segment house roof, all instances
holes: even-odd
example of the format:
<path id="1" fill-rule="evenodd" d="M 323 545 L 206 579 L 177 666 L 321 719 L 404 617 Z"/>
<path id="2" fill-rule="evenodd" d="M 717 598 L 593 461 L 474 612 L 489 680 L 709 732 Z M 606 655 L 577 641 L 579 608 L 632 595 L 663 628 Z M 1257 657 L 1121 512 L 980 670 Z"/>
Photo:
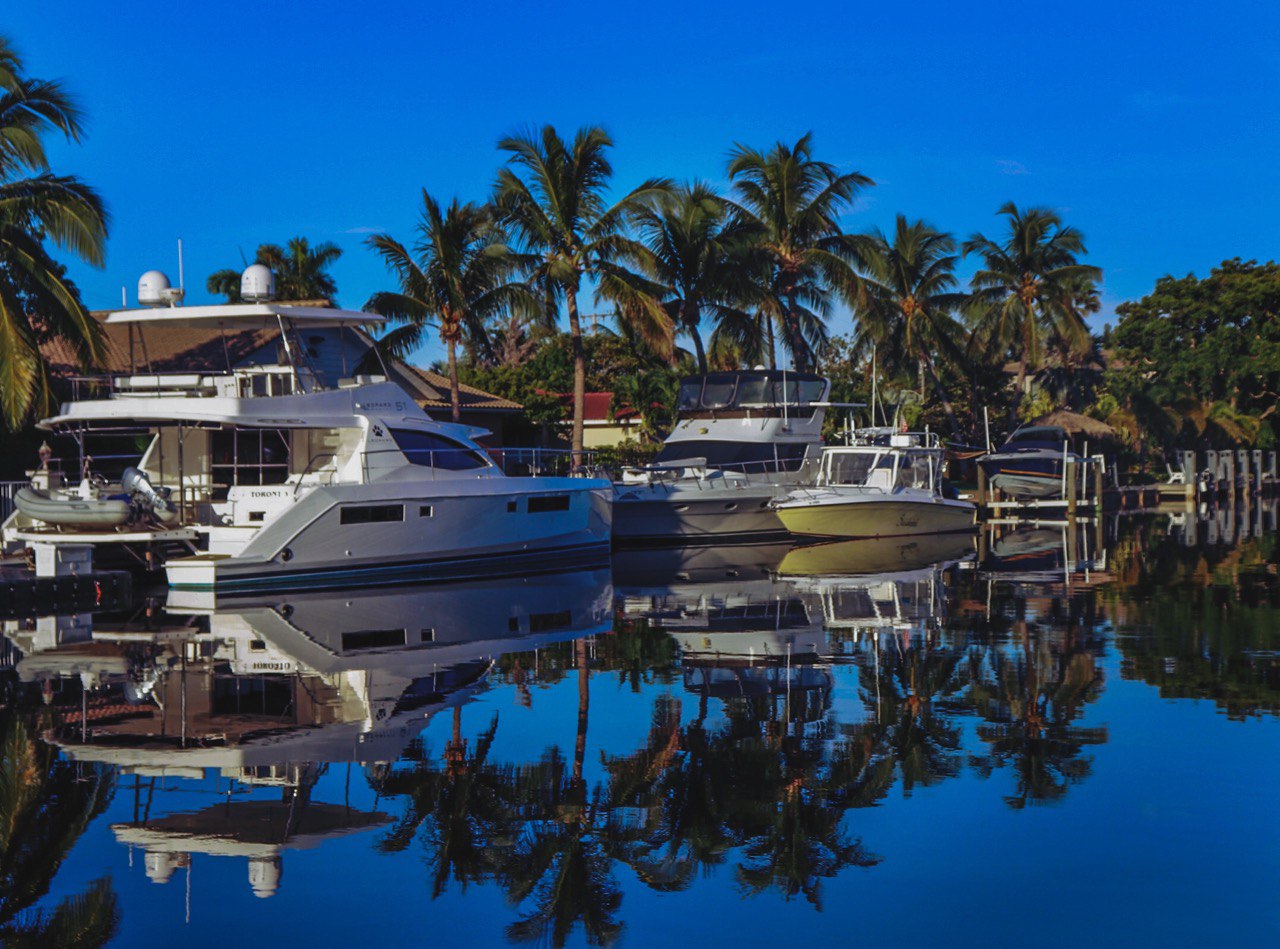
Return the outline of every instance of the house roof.
<path id="1" fill-rule="evenodd" d="M 401 370 L 402 381 L 413 393 L 424 408 L 451 408 L 449 379 L 445 375 L 405 363 L 397 363 L 393 368 Z M 464 383 L 459 383 L 459 398 L 462 409 L 481 409 L 501 411 L 515 411 L 523 408 L 521 403 L 495 395 Z"/>
<path id="2" fill-rule="evenodd" d="M 224 371 L 229 360 L 234 365 L 275 342 L 280 336 L 278 328 L 269 326 L 224 334 L 216 328 L 157 324 L 136 331 L 130 323 L 104 323 L 111 311 L 94 311 L 90 314 L 102 324 L 104 336 L 104 360 L 101 372 L 120 374 L 149 368 L 150 372 L 209 372 Z M 446 376 L 396 360 L 388 368 L 398 381 L 426 409 L 450 408 L 449 381 Z M 460 400 L 463 410 L 517 411 L 524 407 L 519 403 L 464 384 L 460 388 Z M 60 338 L 42 343 L 41 348 L 55 375 L 70 376 L 79 372 L 74 349 Z M 325 301 L 303 301 L 291 305 L 316 307 L 326 305 Z M 367 335 L 353 328 L 362 339 L 369 340 Z"/>
<path id="3" fill-rule="evenodd" d="M 613 412 L 610 408 L 615 393 L 607 391 L 589 391 L 584 393 L 584 422 L 610 424 L 637 420 L 641 415 L 636 409 L 628 404 L 624 404 Z M 558 399 L 567 407 L 572 407 L 572 393 L 560 393 L 537 390 L 539 394 L 552 396 Z"/>

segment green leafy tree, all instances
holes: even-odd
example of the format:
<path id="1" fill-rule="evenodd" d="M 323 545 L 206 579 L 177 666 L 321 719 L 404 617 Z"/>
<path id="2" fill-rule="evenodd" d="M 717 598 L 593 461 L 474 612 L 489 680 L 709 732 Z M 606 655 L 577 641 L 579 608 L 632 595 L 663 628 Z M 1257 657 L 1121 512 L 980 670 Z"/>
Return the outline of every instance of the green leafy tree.
<path id="1" fill-rule="evenodd" d="M 809 370 L 827 338 L 825 322 L 835 297 L 852 305 L 862 301 L 863 285 L 854 267 L 864 261 L 866 238 L 844 233 L 838 218 L 851 207 L 858 193 L 874 183 L 859 172 L 840 172 L 835 165 L 812 158 L 812 133 L 807 133 L 792 145 L 779 141 L 767 152 L 739 144 L 732 150 L 727 170 L 732 184 L 734 209 L 754 232 L 757 278 L 760 282 L 760 320 L 740 325 L 739 338 L 759 345 L 751 336 L 752 327 L 767 334 L 770 365 L 775 365 L 771 329 L 776 324 L 797 370 Z"/>
<path id="2" fill-rule="evenodd" d="M 490 356 L 493 351 L 486 324 L 502 313 L 534 308 L 532 293 L 514 275 L 523 261 L 511 252 L 490 208 L 454 199 L 446 209 L 424 189 L 416 242 L 411 250 L 386 233 L 371 236 L 367 241 L 398 279 L 400 290 L 375 293 L 364 307 L 402 324 L 378 340 L 377 348 L 382 354 L 404 359 L 421 343 L 424 330 L 434 322 L 446 347 L 453 422 L 461 420 L 457 348 L 465 339 L 473 351 Z"/>
<path id="3" fill-rule="evenodd" d="M 40 345 L 54 338 L 68 345 L 82 367 L 95 366 L 103 356 L 103 336 L 99 324 L 90 316 L 65 268 L 50 255 L 49 242 L 97 268 L 103 265 L 109 215 L 98 193 L 77 177 L 51 174 L 44 140 L 51 132 L 78 143 L 83 135 L 82 112 L 60 82 L 26 77 L 23 61 L 10 40 L 0 34 L 0 413 L 9 429 L 18 429 L 33 411 L 44 414 L 54 405 L 52 382 Z"/>
<path id="4" fill-rule="evenodd" d="M 971 280 L 970 308 L 975 320 L 975 335 L 1002 356 L 1011 352 L 1017 362 L 1015 389 L 1010 410 L 1010 425 L 1016 424 L 1018 407 L 1025 392 L 1028 367 L 1040 366 L 1048 338 L 1078 349 L 1088 344 L 1089 336 L 1083 315 L 1096 304 L 1095 282 L 1101 278 L 1101 269 L 1078 261 L 1085 252 L 1083 236 L 1076 228 L 1064 225 L 1056 212 L 1043 208 L 1020 209 L 1010 201 L 997 212 L 1006 218 L 1008 233 L 1001 242 L 977 233 L 963 244 L 964 255 L 977 255 L 983 263 Z"/>
<path id="5" fill-rule="evenodd" d="M 275 276 L 277 298 L 284 301 L 325 300 L 336 303 L 337 285 L 328 269 L 342 254 L 342 249 L 329 241 L 312 246 L 306 237 L 295 237 L 290 240 L 285 248 L 272 244 L 261 244 L 257 249 L 254 262 L 269 267 Z M 207 277 L 206 288 L 210 293 L 223 295 L 229 303 L 241 302 L 240 290 L 241 270 L 222 269 Z"/>
<path id="6" fill-rule="evenodd" d="M 1222 448 L 1247 443 L 1269 448 L 1276 443 L 1280 405 L 1280 264 L 1237 260 L 1226 261 L 1204 278 L 1163 276 L 1148 296 L 1117 306 L 1119 320 L 1109 338 L 1114 348 L 1113 366 L 1107 372 L 1105 383 L 1123 408 L 1115 420 L 1136 438 L 1149 437 L 1167 449 L 1194 442 Z"/>
<path id="7" fill-rule="evenodd" d="M 613 303 L 622 318 L 663 353 L 670 351 L 674 327 L 658 299 L 662 289 L 625 266 L 627 241 L 623 234 L 627 216 L 671 189 L 667 180 L 650 178 L 611 205 L 605 197 L 613 173 L 607 154 L 613 140 L 599 127 L 582 128 L 568 143 L 549 125 L 536 132 L 519 133 L 500 140 L 499 149 L 509 154 L 508 164 L 498 172 L 494 201 L 521 250 L 536 256 L 538 262 L 529 276 L 551 305 L 563 300 L 567 311 L 573 360 L 571 447 L 579 464 L 583 445 L 584 398 L 587 370 L 579 303 L 584 281 L 594 283 L 596 299 Z"/>

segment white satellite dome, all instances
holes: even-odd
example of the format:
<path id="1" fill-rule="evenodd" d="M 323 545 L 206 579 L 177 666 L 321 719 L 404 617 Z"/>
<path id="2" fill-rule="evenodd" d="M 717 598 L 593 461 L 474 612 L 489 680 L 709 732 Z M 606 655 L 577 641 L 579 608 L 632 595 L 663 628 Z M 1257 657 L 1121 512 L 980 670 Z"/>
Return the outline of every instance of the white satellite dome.
<path id="1" fill-rule="evenodd" d="M 277 855 L 268 857 L 252 857 L 248 863 L 248 873 L 250 886 L 255 896 L 259 898 L 268 898 L 275 895 L 279 887 L 282 873 L 282 863 L 281 858 Z"/>
<path id="2" fill-rule="evenodd" d="M 250 302 L 265 302 L 275 299 L 275 282 L 273 273 L 268 267 L 262 264 L 255 263 L 247 267 L 243 272 L 241 277 L 240 294 L 243 300 Z"/>
<path id="3" fill-rule="evenodd" d="M 158 270 L 149 270 L 140 277 L 138 283 L 137 295 L 139 304 L 146 306 L 168 306 L 170 301 L 167 293 L 171 286 L 169 280 L 165 274 Z"/>

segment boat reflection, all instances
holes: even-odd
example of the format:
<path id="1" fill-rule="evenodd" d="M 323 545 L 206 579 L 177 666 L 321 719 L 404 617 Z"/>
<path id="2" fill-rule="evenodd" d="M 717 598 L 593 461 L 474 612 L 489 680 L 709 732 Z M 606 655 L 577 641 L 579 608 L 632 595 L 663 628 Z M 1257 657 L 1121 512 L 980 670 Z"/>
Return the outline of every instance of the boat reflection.
<path id="1" fill-rule="evenodd" d="M 483 687 L 496 656 L 606 631 L 612 620 L 612 592 L 607 571 L 589 571 L 503 583 L 372 590 L 299 593 L 286 598 L 171 599 L 163 610 L 149 609 L 124 621 L 92 621 L 87 614 L 6 623 L 3 631 L 21 656 L 14 665 L 20 689 L 37 694 L 52 713 L 44 737 L 73 762 L 113 766 L 120 777 L 133 776 L 134 820 L 111 825 L 117 841 L 144 848 L 147 877 L 162 884 L 195 853 L 247 858 L 253 893 L 269 897 L 280 885 L 281 853 L 387 824 L 389 815 L 311 799 L 319 778 L 336 762 L 375 768 L 396 761 L 435 714 L 458 709 Z M 188 810 L 192 792 L 227 798 L 200 810 Z M 247 792 L 272 788 L 276 800 L 260 800 Z M 169 778 L 189 783 L 179 801 Z"/>

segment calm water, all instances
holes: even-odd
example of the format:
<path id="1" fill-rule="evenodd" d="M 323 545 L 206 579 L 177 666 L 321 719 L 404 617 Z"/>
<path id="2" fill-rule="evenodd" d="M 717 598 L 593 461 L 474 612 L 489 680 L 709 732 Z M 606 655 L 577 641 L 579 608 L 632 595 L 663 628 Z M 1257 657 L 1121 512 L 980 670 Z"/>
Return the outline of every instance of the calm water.
<path id="1" fill-rule="evenodd" d="M 917 945 L 1219 944 L 1273 946 L 1280 942 L 1280 717 L 1280 583 L 1274 509 L 1205 519 L 1128 519 L 1066 537 L 1057 528 L 1007 530 L 972 549 L 956 542 L 619 554 L 610 570 L 475 585 L 139 604 L 134 612 L 6 621 L 0 824 L 0 929 L 11 943 L 113 932 L 116 945 L 359 945 L 368 940 L 457 945 L 702 942 L 764 945 L 790 939 Z"/>

